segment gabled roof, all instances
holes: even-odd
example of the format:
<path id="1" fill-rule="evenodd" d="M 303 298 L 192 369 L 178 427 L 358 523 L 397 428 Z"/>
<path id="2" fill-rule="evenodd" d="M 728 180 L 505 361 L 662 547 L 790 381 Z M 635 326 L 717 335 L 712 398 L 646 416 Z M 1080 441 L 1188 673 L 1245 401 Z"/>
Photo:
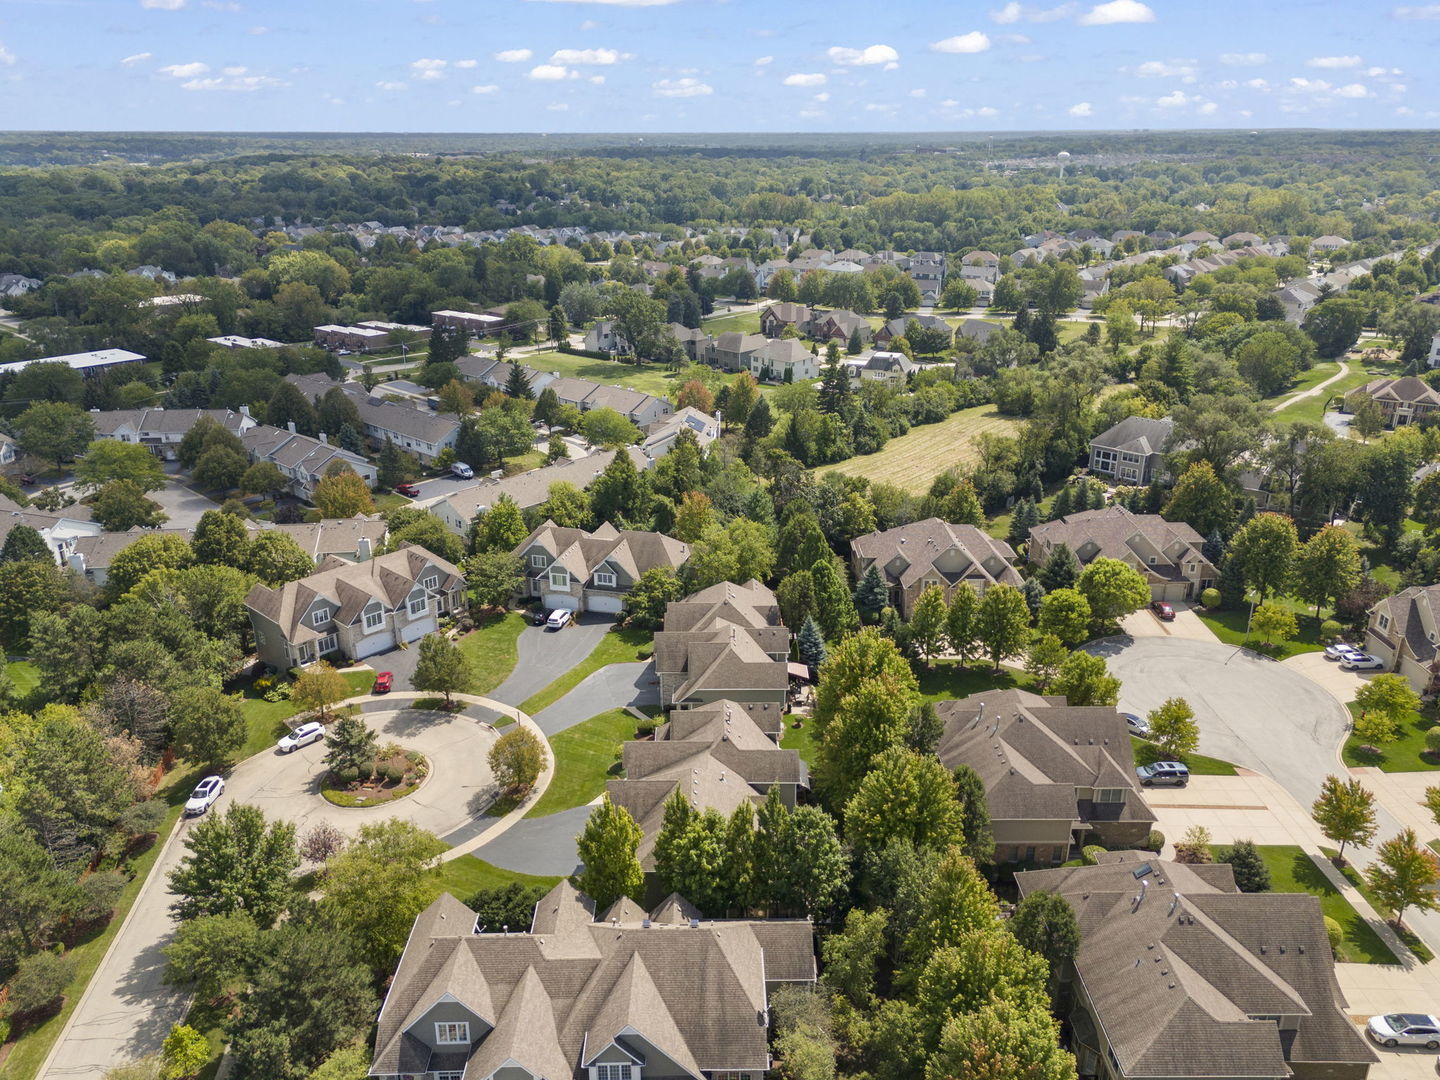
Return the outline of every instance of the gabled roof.
<path id="1" fill-rule="evenodd" d="M 1177 567 L 1183 562 L 1194 561 L 1203 573 L 1197 576 L 1213 576 L 1217 572 L 1202 555 L 1203 539 L 1193 527 L 1183 522 L 1170 522 L 1158 515 L 1136 514 L 1117 504 L 1103 509 L 1079 512 L 1031 528 L 1030 558 L 1034 562 L 1053 545 L 1062 543 L 1085 564 L 1099 557 L 1115 558 L 1126 562 L 1151 579 L 1177 580 Z M 1155 554 L 1156 564 L 1150 564 L 1147 557 Z"/>
<path id="2" fill-rule="evenodd" d="M 965 579 L 979 584 L 1004 583 L 1018 587 L 1024 583 L 1012 564 L 1016 554 L 1008 544 L 969 524 L 952 524 L 937 518 L 929 518 L 892 529 L 865 534 L 850 541 L 852 554 L 859 562 L 859 574 L 874 562 L 885 579 L 906 589 L 934 572 L 951 585 Z M 960 572 L 934 571 L 935 560 L 950 552 L 958 552 L 968 563 Z"/>
<path id="3" fill-rule="evenodd" d="M 592 534 L 580 529 L 559 527 L 547 519 L 514 550 L 521 557 L 537 545 L 584 583 L 588 582 L 594 572 L 608 562 L 623 570 L 633 580 L 648 570 L 660 567 L 678 571 L 688 558 L 689 548 L 687 544 L 658 532 L 617 531 L 608 526 Z"/>
<path id="4" fill-rule="evenodd" d="M 1383 612 L 1388 618 L 1388 626 L 1382 630 L 1372 617 L 1368 630 L 1396 649 L 1402 643 L 1419 664 L 1426 666 L 1432 666 L 1440 655 L 1440 646 L 1430 635 L 1433 629 L 1440 638 L 1440 585 L 1409 587 L 1392 596 L 1380 599 L 1370 613 Z"/>
<path id="5" fill-rule="evenodd" d="M 1408 404 L 1425 404 L 1440 407 L 1440 394 L 1427 383 L 1415 376 L 1404 376 L 1396 378 L 1382 378 L 1373 380 L 1365 385 L 1363 392 L 1378 402 L 1388 402 Z"/>
<path id="6" fill-rule="evenodd" d="M 1157 419 L 1133 416 L 1122 420 L 1091 440 L 1091 445 L 1145 456 L 1162 453 L 1173 428 L 1173 420 L 1168 417 Z"/>

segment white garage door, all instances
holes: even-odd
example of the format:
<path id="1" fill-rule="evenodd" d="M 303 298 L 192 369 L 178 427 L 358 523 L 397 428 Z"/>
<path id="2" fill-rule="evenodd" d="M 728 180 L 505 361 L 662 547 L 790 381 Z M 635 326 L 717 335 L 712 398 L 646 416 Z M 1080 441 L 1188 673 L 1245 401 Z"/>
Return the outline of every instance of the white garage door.
<path id="1" fill-rule="evenodd" d="M 579 598 L 566 594 L 542 594 L 542 601 L 546 611 L 560 609 L 573 611 L 579 608 Z"/>
<path id="2" fill-rule="evenodd" d="M 390 632 L 386 631 L 360 639 L 355 646 L 355 659 L 361 659 L 384 651 L 393 646 L 393 638 Z"/>
<path id="3" fill-rule="evenodd" d="M 433 616 L 408 625 L 402 631 L 402 637 L 404 641 L 409 642 L 414 641 L 437 629 L 436 621 Z"/>
<path id="4" fill-rule="evenodd" d="M 617 595 L 592 595 L 588 600 L 587 605 L 590 611 L 616 614 L 620 613 L 624 607 L 624 597 Z"/>

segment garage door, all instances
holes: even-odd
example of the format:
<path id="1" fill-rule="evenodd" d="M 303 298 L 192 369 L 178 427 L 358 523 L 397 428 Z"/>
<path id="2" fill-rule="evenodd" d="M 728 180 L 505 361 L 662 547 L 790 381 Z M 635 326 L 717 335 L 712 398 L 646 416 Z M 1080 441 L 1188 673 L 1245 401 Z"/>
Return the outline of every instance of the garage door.
<path id="1" fill-rule="evenodd" d="M 624 607 L 624 597 L 617 595 L 592 595 L 586 603 L 590 611 L 616 614 L 620 613 Z"/>
<path id="2" fill-rule="evenodd" d="M 393 637 L 387 629 L 385 632 L 370 635 L 359 640 L 356 644 L 354 652 L 355 659 L 361 659 L 384 651 L 394 646 Z"/>
<path id="3" fill-rule="evenodd" d="M 407 642 L 414 641 L 436 630 L 437 625 L 433 616 L 408 625 L 402 630 L 402 639 Z"/>
<path id="4" fill-rule="evenodd" d="M 544 594 L 541 599 L 546 610 L 553 610 L 560 609 L 573 611 L 579 608 L 579 598 L 566 594 Z"/>
<path id="5" fill-rule="evenodd" d="M 1183 582 L 1172 582 L 1156 587 L 1155 592 L 1155 598 L 1171 602 L 1184 601 L 1187 585 Z"/>

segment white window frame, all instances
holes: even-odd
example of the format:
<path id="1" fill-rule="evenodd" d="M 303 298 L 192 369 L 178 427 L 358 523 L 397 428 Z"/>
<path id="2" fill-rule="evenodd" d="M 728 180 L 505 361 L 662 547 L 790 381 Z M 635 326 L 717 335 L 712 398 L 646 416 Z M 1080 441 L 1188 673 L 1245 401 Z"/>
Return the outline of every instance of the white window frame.
<path id="1" fill-rule="evenodd" d="M 367 609 L 363 616 L 363 626 L 365 631 L 372 631 L 383 627 L 385 612 L 383 606 L 378 606 L 374 611 Z"/>
<path id="2" fill-rule="evenodd" d="M 605 588 L 612 588 L 616 586 L 617 578 L 613 572 L 605 571 L 597 571 L 594 576 L 594 582 L 596 587 Z"/>
<path id="3" fill-rule="evenodd" d="M 543 569 L 547 564 L 547 557 L 545 553 L 536 552 L 530 554 L 530 565 L 534 568 L 538 568 Z"/>
<path id="4" fill-rule="evenodd" d="M 1378 624 L 1380 629 L 1384 630 L 1388 629 L 1389 623 L 1388 615 L 1383 614 L 1378 614 Z"/>
<path id="5" fill-rule="evenodd" d="M 435 1074 L 436 1080 L 463 1080 L 464 1076 L 463 1071 L 442 1071 Z"/>
<path id="6" fill-rule="evenodd" d="M 422 590 L 416 595 L 412 594 L 407 603 L 407 612 L 411 617 L 415 617 L 423 615 L 427 613 L 429 608 L 429 602 L 428 597 Z"/>
<path id="7" fill-rule="evenodd" d="M 437 1045 L 468 1045 L 470 1041 L 469 1023 L 465 1021 L 435 1022 L 435 1037 Z"/>
<path id="8" fill-rule="evenodd" d="M 317 627 L 323 626 L 330 618 L 328 609 L 321 609 L 312 613 L 311 620 L 312 626 Z"/>
<path id="9" fill-rule="evenodd" d="M 318 655 L 321 655 L 338 650 L 338 634 L 332 633 L 319 639 L 316 645 Z"/>
<path id="10" fill-rule="evenodd" d="M 552 568 L 549 575 L 550 585 L 554 588 L 570 588 L 570 576 L 568 570 L 562 567 L 556 568 Z M 559 580 L 556 579 L 558 574 Z"/>
<path id="11" fill-rule="evenodd" d="M 438 589 L 440 580 L 438 574 L 431 574 L 422 579 L 420 583 L 421 587 L 429 591 L 435 591 Z"/>
<path id="12" fill-rule="evenodd" d="M 594 1066 L 594 1080 L 634 1080 L 633 1075 L 634 1066 L 629 1063 L 602 1063 Z"/>

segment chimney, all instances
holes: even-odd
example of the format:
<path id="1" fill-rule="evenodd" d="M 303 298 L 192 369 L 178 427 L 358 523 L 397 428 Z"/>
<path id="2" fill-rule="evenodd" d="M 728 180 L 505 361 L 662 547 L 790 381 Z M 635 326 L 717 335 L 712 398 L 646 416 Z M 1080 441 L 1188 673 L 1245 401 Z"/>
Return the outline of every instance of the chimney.
<path id="1" fill-rule="evenodd" d="M 286 427 L 290 434 L 296 434 L 296 426 L 295 421 L 291 420 L 287 422 Z"/>
<path id="2" fill-rule="evenodd" d="M 318 438 L 321 444 L 329 446 L 328 441 L 327 434 L 323 431 L 318 433 Z"/>
<path id="3" fill-rule="evenodd" d="M 248 404 L 242 404 L 239 408 L 239 412 L 244 416 L 248 418 L 253 418 Z"/>
<path id="4" fill-rule="evenodd" d="M 368 561 L 372 556 L 372 545 L 371 540 L 367 537 L 361 536 L 357 542 L 356 551 L 357 561 L 361 562 Z"/>

